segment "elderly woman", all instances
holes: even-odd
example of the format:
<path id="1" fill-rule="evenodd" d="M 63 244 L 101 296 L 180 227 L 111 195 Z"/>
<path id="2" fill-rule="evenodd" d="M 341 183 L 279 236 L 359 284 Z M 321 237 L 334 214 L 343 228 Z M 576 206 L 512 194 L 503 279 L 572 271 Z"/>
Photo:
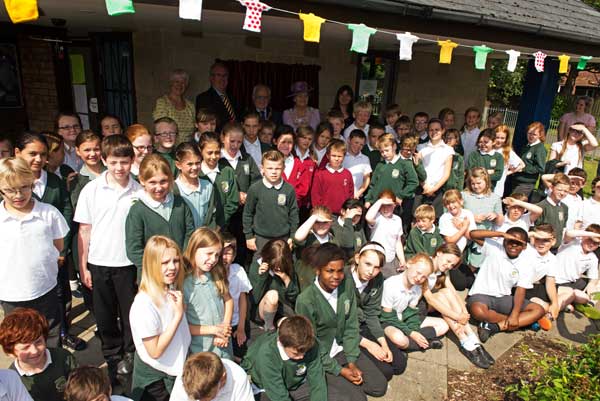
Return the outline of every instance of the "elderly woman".
<path id="1" fill-rule="evenodd" d="M 291 88 L 291 94 L 287 97 L 293 97 L 294 107 L 288 109 L 283 112 L 283 123 L 292 126 L 295 130 L 302 126 L 310 126 L 314 130 L 320 122 L 320 115 L 319 110 L 308 106 L 309 94 L 312 90 L 309 86 L 307 82 L 303 81 L 292 83 Z"/>
<path id="2" fill-rule="evenodd" d="M 179 134 L 177 138 L 178 143 L 186 142 L 192 139 L 195 128 L 195 111 L 194 104 L 183 97 L 189 83 L 189 75 L 183 70 L 177 69 L 172 71 L 169 78 L 169 93 L 158 98 L 153 113 L 154 120 L 164 117 L 171 117 L 177 124 Z"/>
<path id="3" fill-rule="evenodd" d="M 569 128 L 577 123 L 583 123 L 590 132 L 594 135 L 596 134 L 596 122 L 594 116 L 587 112 L 591 106 L 592 100 L 589 96 L 579 96 L 576 100 L 574 112 L 565 113 L 560 119 L 558 130 L 559 136 L 559 140 L 565 139 Z"/>

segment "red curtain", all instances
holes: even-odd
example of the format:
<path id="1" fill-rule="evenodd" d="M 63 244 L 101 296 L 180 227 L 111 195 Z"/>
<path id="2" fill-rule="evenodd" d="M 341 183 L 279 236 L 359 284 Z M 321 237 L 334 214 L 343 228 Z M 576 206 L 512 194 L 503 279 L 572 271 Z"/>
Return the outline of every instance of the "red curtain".
<path id="1" fill-rule="evenodd" d="M 288 97 L 291 84 L 297 81 L 306 81 L 313 90 L 310 94 L 309 105 L 318 109 L 319 103 L 319 72 L 321 67 L 316 65 L 291 64 L 247 61 L 229 60 L 216 60 L 225 63 L 229 70 L 229 79 L 228 90 L 244 110 L 249 109 L 252 104 L 252 91 L 254 86 L 260 83 L 271 87 L 271 106 L 276 110 L 282 111 L 293 106 L 292 99 Z"/>

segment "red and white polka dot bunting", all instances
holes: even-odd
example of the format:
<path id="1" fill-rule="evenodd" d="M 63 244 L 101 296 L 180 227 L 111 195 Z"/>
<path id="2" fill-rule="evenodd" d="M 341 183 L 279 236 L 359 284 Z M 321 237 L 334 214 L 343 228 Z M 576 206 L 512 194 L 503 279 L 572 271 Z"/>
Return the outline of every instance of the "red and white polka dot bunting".
<path id="1" fill-rule="evenodd" d="M 262 12 L 267 11 L 271 9 L 271 7 L 259 1 L 253 0 L 237 0 L 246 7 L 246 12 L 244 24 L 242 29 L 254 32 L 261 32 L 261 26 Z"/>

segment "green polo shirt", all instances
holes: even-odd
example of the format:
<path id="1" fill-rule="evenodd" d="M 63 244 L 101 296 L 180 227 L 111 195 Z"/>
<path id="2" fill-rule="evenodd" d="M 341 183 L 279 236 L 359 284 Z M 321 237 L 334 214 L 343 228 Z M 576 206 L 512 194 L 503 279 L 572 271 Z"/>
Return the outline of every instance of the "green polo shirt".
<path id="1" fill-rule="evenodd" d="M 553 250 L 557 250 L 561 244 L 568 217 L 568 208 L 565 203 L 561 202 L 557 205 L 548 197 L 536 205 L 542 208 L 542 214 L 535 220 L 535 226 L 538 226 L 542 224 L 551 224 L 555 232 L 556 242 L 552 249 Z"/>

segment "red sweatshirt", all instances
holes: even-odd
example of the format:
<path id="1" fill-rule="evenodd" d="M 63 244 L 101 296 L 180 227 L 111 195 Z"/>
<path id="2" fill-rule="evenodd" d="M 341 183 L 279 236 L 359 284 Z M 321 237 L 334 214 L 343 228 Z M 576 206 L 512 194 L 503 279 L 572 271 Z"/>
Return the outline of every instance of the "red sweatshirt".
<path id="1" fill-rule="evenodd" d="M 298 158 L 294 156 L 294 162 L 292 170 L 289 176 L 285 176 L 285 170 L 282 175 L 285 181 L 292 185 L 296 193 L 297 201 L 299 207 L 306 205 L 308 205 L 309 199 L 309 191 L 312 178 L 312 174 Z"/>
<path id="2" fill-rule="evenodd" d="M 329 166 L 322 169 L 317 169 L 314 175 L 311 193 L 312 206 L 322 205 L 327 206 L 333 214 L 340 214 L 341 207 L 346 200 L 354 197 L 354 185 L 352 175 L 349 170 L 344 168 L 342 170 L 332 172 Z"/>

